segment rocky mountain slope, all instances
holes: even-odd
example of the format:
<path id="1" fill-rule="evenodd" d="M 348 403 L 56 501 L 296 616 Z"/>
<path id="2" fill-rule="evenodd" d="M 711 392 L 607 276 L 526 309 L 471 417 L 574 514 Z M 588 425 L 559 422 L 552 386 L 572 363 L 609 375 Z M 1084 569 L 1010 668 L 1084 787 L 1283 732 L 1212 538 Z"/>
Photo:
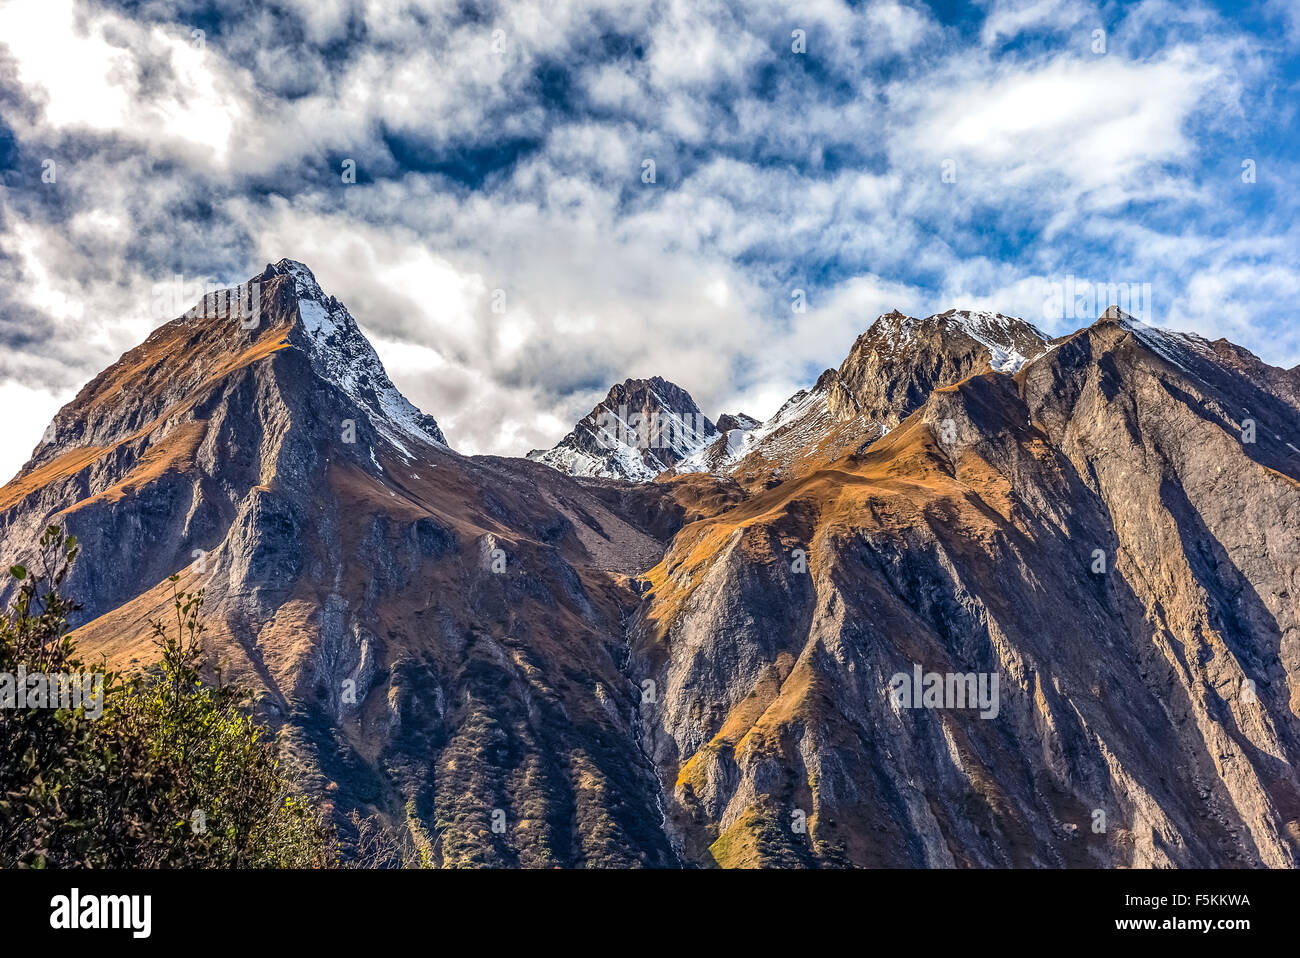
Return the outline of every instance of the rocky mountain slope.
<path id="1" fill-rule="evenodd" d="M 722 474 L 730 469 L 731 465 L 747 450 L 749 435 L 762 426 L 761 422 L 743 413 L 721 415 L 716 424 L 719 435 L 714 441 L 702 446 L 695 452 L 673 466 L 673 473 L 709 472 Z"/>
<path id="2" fill-rule="evenodd" d="M 811 389 L 798 392 L 769 420 L 749 431 L 721 468 L 750 484 L 780 482 L 800 474 L 805 466 L 863 446 L 885 434 L 915 410 L 934 389 L 951 385 L 986 368 L 1009 375 L 1048 349 L 1049 338 L 1027 322 L 994 313 L 953 310 L 919 320 L 896 311 L 878 317 L 856 341 L 839 369 L 826 370 Z"/>
<path id="3" fill-rule="evenodd" d="M 279 726 L 309 785 L 338 811 L 375 809 L 409 830 L 443 865 L 664 865 L 673 862 L 649 765 L 633 743 L 636 697 L 619 668 L 625 654 L 624 619 L 636 606 L 630 575 L 654 562 L 686 511 L 658 486 L 589 487 L 527 460 L 465 459 L 446 448 L 436 424 L 400 399 L 344 307 L 322 293 L 305 267 L 284 260 L 251 281 L 260 284 L 260 322 L 246 330 L 241 316 L 189 314 L 161 328 L 90 384 L 57 416 L 53 438 L 0 494 L 0 546 L 6 555 L 24 555 L 40 526 L 59 521 L 83 541 L 83 554 L 69 587 L 86 604 L 79 640 L 123 668 L 140 668 L 155 657 L 147 622 L 168 603 L 167 575 L 180 572 L 182 588 L 207 590 L 208 644 L 228 675 L 257 691 L 259 712 Z"/>
<path id="4" fill-rule="evenodd" d="M 725 864 L 973 866 L 1295 865 L 1300 851 L 1300 721 L 1300 606 L 1297 601 L 1300 454 L 1293 394 L 1262 387 L 1280 371 L 1246 379 L 1234 369 L 1237 347 L 1152 330 L 1112 313 L 1009 376 L 989 370 L 935 390 L 893 432 L 863 450 L 828 454 L 801 478 L 763 490 L 730 510 L 687 526 L 647 578 L 652 585 L 634 630 L 631 674 L 649 676 L 660 690 L 659 702 L 642 710 L 648 746 L 669 795 L 670 828 L 686 856 Z M 889 691 L 893 675 L 923 672 L 998 675 L 1001 705 L 993 718 L 968 708 L 901 709 Z M 1252 416 L 1261 439 L 1243 443 Z"/>
<path id="5" fill-rule="evenodd" d="M 47 521 L 63 522 L 85 546 L 72 587 L 86 604 L 79 639 L 128 669 L 151 662 L 148 620 L 168 602 L 167 575 L 207 590 L 211 648 L 276 725 L 309 786 L 337 812 L 377 810 L 448 866 L 1295 866 L 1300 855 L 1300 424 L 1300 373 L 1269 367 L 1238 346 L 1148 328 L 1115 311 L 1054 343 L 1021 321 L 982 312 L 880 317 L 844 360 L 765 423 L 719 420 L 666 450 L 593 445 L 595 429 L 644 413 L 698 414 L 690 398 L 663 380 L 625 382 L 543 461 L 458 456 L 433 421 L 400 398 L 354 321 L 302 265 L 283 260 L 249 281 L 261 292 L 257 323 L 227 305 L 231 292 L 163 327 L 89 384 L 60 414 L 30 463 L 0 493 L 0 549 L 14 561 Z M 900 694 L 899 677 L 936 675 L 945 695 Z M 965 675 L 988 699 L 952 698 Z"/>

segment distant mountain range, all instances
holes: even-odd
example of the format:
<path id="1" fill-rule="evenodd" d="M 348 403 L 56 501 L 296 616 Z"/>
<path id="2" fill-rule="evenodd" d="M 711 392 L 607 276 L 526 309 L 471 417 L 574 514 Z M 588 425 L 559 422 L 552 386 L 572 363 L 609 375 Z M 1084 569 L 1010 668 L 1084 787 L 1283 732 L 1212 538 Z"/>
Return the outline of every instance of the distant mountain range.
<path id="1" fill-rule="evenodd" d="M 878 437 L 916 409 L 937 385 L 959 381 L 977 370 L 990 369 L 1011 374 L 1049 349 L 1050 338 L 1022 320 L 991 313 L 953 310 L 920 320 L 895 312 L 879 317 L 856 342 L 839 370 L 827 370 L 812 389 L 798 392 L 768 421 L 761 423 L 744 414 L 721 416 L 717 425 L 707 421 L 688 392 L 660 378 L 627 381 L 618 386 L 553 449 L 531 451 L 527 457 L 575 476 L 596 476 L 647 482 L 665 473 L 698 472 L 731 473 L 743 459 L 753 468 L 772 467 L 774 476 L 825 437 L 834 423 L 853 422 L 851 441 Z"/>
<path id="2" fill-rule="evenodd" d="M 279 732 L 305 783 L 343 824 L 350 809 L 376 810 L 429 846 L 438 864 L 514 866 L 1295 867 L 1300 842 L 1300 371 L 1272 368 L 1233 343 L 1148 327 L 1111 308 L 1091 325 L 1056 340 L 1011 316 L 955 310 L 919 319 L 892 312 L 867 323 L 848 356 L 762 423 L 734 411 L 710 421 L 685 390 L 662 378 L 623 381 L 555 447 L 520 458 L 464 456 L 395 388 L 353 317 L 303 265 L 285 259 L 153 332 L 61 409 L 28 463 L 0 492 L 0 552 L 18 562 L 49 522 L 62 523 L 83 545 L 69 588 L 85 606 L 76 635 L 84 649 L 130 671 L 154 659 L 148 620 L 168 604 L 167 576 L 208 593 L 209 644 Z"/>

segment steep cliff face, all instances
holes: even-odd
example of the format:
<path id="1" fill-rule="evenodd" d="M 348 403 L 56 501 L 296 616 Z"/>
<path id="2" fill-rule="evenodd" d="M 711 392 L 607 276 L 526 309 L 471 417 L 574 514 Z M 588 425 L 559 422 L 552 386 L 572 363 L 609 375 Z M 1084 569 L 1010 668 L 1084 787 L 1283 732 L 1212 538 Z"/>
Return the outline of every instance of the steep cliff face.
<path id="1" fill-rule="evenodd" d="M 626 478 L 586 478 L 530 460 L 458 456 L 434 422 L 399 395 L 352 317 L 301 264 L 283 261 L 160 329 L 89 384 L 58 416 L 28 466 L 0 492 L 0 551 L 18 559 L 47 522 L 64 523 L 85 548 L 71 587 L 86 605 L 78 634 L 85 650 L 132 670 L 154 660 L 148 622 L 169 603 L 168 575 L 208 594 L 208 646 L 226 673 L 257 692 L 257 710 L 276 725 L 309 786 L 337 812 L 376 810 L 405 828 L 442 865 L 1294 866 L 1300 856 L 1300 554 L 1300 373 L 1272 368 L 1232 344 L 1153 330 L 1115 312 L 1053 344 L 1026 324 L 987 313 L 877 319 L 846 360 L 765 423 L 725 418 L 670 454 L 629 445 L 611 461 L 574 431 L 568 459 Z M 604 406 L 695 416 L 694 402 L 661 379 L 617 386 Z"/>
<path id="2" fill-rule="evenodd" d="M 1026 366 L 1016 379 L 990 371 L 935 391 L 885 439 L 683 529 L 647 580 L 651 588 L 636 629 L 630 673 L 654 681 L 658 700 L 641 704 L 647 743 L 669 796 L 670 829 L 689 857 L 723 864 L 996 865 L 1294 865 L 1298 856 L 1295 527 L 1300 502 L 1293 402 L 1247 380 L 1208 343 L 1146 330 L 1125 318 L 1108 317 Z M 891 693 L 891 678 L 920 671 L 999 676 L 997 714 L 959 707 L 901 708 Z M 1241 442 L 1241 407 L 1251 408 L 1267 441 Z"/>

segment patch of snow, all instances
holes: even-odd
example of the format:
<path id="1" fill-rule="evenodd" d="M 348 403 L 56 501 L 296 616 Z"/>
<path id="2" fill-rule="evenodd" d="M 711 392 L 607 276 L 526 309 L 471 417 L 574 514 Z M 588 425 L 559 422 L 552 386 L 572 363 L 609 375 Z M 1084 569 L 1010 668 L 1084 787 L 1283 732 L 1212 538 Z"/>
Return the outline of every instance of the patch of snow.
<path id="1" fill-rule="evenodd" d="M 391 382 L 377 354 L 344 305 L 324 294 L 306 266 L 289 260 L 282 260 L 276 267 L 292 277 L 298 298 L 299 325 L 313 370 L 323 379 L 336 385 L 366 412 L 374 428 L 408 460 L 415 458 L 408 444 L 411 440 L 446 448 L 446 440 L 434 419 L 420 412 Z"/>
<path id="2" fill-rule="evenodd" d="M 742 448 L 738 450 L 735 459 L 725 471 L 733 472 L 748 455 L 757 451 L 767 459 L 778 462 L 789 462 L 807 455 L 818 437 L 836 423 L 828 404 L 828 390 L 824 388 L 797 392 L 772 417 L 746 434 Z"/>
<path id="3" fill-rule="evenodd" d="M 1192 374 L 1183 361 L 1182 348 L 1186 348 L 1188 344 L 1185 334 L 1163 330 L 1149 325 L 1125 313 L 1115 310 L 1115 317 L 1120 325 L 1129 330 L 1144 345 L 1167 361 L 1186 372 Z"/>
<path id="4" fill-rule="evenodd" d="M 636 450 L 624 443 L 618 443 L 603 457 L 596 457 L 578 448 L 562 443 L 551 449 L 537 454 L 530 454 L 528 458 L 570 475 L 583 477 L 606 478 L 626 478 L 634 481 L 647 482 L 653 480 L 660 470 L 656 470 L 647 465 Z"/>
<path id="5" fill-rule="evenodd" d="M 718 433 L 712 441 L 707 443 L 676 465 L 675 471 L 679 473 L 697 473 L 717 470 L 721 471 L 744 455 L 750 447 L 749 436 L 757 425 L 753 427 L 729 429 L 725 434 L 725 446 L 719 451 L 714 450 L 720 438 L 724 438 L 724 434 Z"/>
<path id="6" fill-rule="evenodd" d="M 338 327 L 323 304 L 309 300 L 299 300 L 299 311 L 304 329 L 316 339 L 328 339 L 338 332 Z"/>
<path id="7" fill-rule="evenodd" d="M 1019 319 L 1002 314 L 980 310 L 955 310 L 942 315 L 991 352 L 990 367 L 997 372 L 1013 375 L 1021 369 L 1026 363 L 1048 351 L 1050 338 L 1031 324 Z M 1026 356 L 1018 349 L 1017 339 L 1022 340 L 1038 341 L 1042 348 L 1035 348 L 1034 356 Z"/>
<path id="8" fill-rule="evenodd" d="M 652 409 L 656 410 L 652 421 L 643 420 L 641 410 L 602 404 L 577 425 L 572 433 L 551 449 L 530 451 L 527 458 L 574 476 L 627 479 L 646 483 L 670 468 L 680 468 L 683 462 L 693 462 L 723 435 L 715 429 L 705 428 L 706 419 L 696 414 L 676 412 L 652 386 L 648 391 Z M 700 471 L 700 467 L 688 467 L 685 471 Z"/>

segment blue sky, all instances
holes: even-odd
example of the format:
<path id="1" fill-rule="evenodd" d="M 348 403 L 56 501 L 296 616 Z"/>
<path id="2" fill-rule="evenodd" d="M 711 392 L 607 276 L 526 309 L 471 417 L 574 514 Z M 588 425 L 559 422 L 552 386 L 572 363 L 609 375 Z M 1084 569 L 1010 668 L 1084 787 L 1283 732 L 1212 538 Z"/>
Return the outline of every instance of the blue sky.
<path id="1" fill-rule="evenodd" d="M 390 3 L 336 0 L 166 2 L 5 0 L 0 16 L 0 398 L 23 412 L 0 424 L 0 472 L 10 475 L 27 457 L 50 415 L 96 372 L 169 318 L 155 307 L 159 283 L 240 281 L 282 255 L 306 262 L 360 320 L 402 391 L 439 421 L 458 450 L 513 454 L 553 443 L 619 379 L 660 374 L 690 390 L 710 415 L 739 410 L 762 418 L 840 359 L 877 314 L 896 308 L 921 316 L 955 306 L 1000 309 L 1060 335 L 1094 319 L 1057 306 L 1066 282 L 1151 285 L 1149 322 L 1232 339 L 1279 366 L 1300 363 L 1294 304 L 1299 292 L 1300 4 L 995 0 L 983 4 L 634 2 Z"/>

